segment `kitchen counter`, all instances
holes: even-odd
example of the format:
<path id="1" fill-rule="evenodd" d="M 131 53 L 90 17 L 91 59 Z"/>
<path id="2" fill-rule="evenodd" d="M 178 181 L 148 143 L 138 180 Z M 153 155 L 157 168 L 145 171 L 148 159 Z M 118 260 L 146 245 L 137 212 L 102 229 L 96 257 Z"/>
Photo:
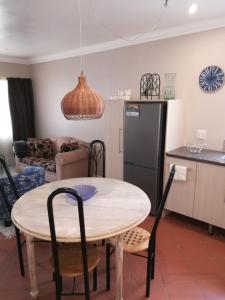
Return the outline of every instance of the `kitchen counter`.
<path id="1" fill-rule="evenodd" d="M 189 160 L 201 162 L 218 165 L 221 166 L 225 166 L 225 152 L 213 150 L 205 149 L 202 150 L 201 153 L 192 153 L 189 151 L 188 151 L 186 147 L 181 147 L 174 150 L 167 152 L 166 155 L 170 157 L 180 158 Z"/>

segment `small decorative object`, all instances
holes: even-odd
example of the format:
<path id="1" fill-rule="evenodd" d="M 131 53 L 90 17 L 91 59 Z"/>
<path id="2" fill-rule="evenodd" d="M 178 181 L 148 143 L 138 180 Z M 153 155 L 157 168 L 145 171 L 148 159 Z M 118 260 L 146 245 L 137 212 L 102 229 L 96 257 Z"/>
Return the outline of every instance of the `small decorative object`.
<path id="1" fill-rule="evenodd" d="M 124 91 L 122 90 L 118 90 L 118 97 L 119 99 L 123 99 L 124 93 Z"/>
<path id="2" fill-rule="evenodd" d="M 89 185 L 78 185 L 73 187 L 72 187 L 81 197 L 83 201 L 89 200 L 90 198 L 94 196 L 97 191 L 97 188 L 95 186 Z M 71 194 L 67 193 L 68 201 L 72 204 L 74 204 L 74 201 L 77 201 L 75 197 Z"/>
<path id="3" fill-rule="evenodd" d="M 192 153 L 200 154 L 202 150 L 206 148 L 207 146 L 207 144 L 206 143 L 202 143 L 196 142 L 198 143 L 193 144 L 195 143 L 187 143 L 186 146 L 187 150 Z"/>
<path id="4" fill-rule="evenodd" d="M 131 99 L 131 95 L 132 91 L 131 89 L 126 89 L 125 92 L 125 94 L 123 98 L 125 100 L 130 100 Z"/>
<path id="5" fill-rule="evenodd" d="M 166 73 L 165 76 L 165 86 L 164 99 L 167 100 L 171 99 L 175 99 L 175 85 L 176 73 Z"/>
<path id="6" fill-rule="evenodd" d="M 149 73 L 145 73 L 147 74 L 142 75 L 140 83 L 140 100 L 143 95 L 148 100 L 149 96 L 151 99 L 151 101 L 153 97 L 158 97 L 159 100 L 160 96 L 160 78 L 159 74 L 155 73 L 153 74 Z"/>
<path id="7" fill-rule="evenodd" d="M 119 96 L 115 95 L 116 96 L 110 96 L 110 99 L 113 100 L 119 100 Z"/>
<path id="8" fill-rule="evenodd" d="M 131 89 L 126 89 L 125 91 L 121 90 L 118 90 L 118 95 L 112 96 L 109 98 L 112 100 L 129 100 L 131 99 L 131 95 L 132 91 Z"/>
<path id="9" fill-rule="evenodd" d="M 221 87 L 224 82 L 224 73 L 222 69 L 220 67 L 212 65 L 205 68 L 201 73 L 199 77 L 199 83 L 201 88 L 206 92 L 212 92 L 216 90 Z"/>
<path id="10" fill-rule="evenodd" d="M 119 94 L 119 99 L 126 100 L 130 100 L 131 98 L 131 94 L 132 90 L 131 89 L 127 89 L 124 91 L 119 91 L 118 96 Z"/>

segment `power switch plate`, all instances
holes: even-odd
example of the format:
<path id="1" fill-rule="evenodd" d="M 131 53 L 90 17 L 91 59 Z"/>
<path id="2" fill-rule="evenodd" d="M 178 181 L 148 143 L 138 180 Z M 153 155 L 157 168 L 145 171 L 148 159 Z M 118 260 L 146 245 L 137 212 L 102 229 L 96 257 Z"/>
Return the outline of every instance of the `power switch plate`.
<path id="1" fill-rule="evenodd" d="M 196 136 L 198 140 L 199 139 L 206 140 L 207 138 L 207 131 L 206 130 L 198 129 L 197 132 Z"/>

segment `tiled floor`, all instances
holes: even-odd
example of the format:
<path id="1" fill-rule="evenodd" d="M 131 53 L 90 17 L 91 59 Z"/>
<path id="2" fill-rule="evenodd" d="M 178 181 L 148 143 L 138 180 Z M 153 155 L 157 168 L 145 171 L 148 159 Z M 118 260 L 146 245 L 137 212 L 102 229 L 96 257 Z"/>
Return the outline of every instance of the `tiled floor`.
<path id="1" fill-rule="evenodd" d="M 225 236 L 224 231 L 217 229 L 212 236 L 207 234 L 207 225 L 173 214 L 163 218 L 159 226 L 158 235 L 156 269 L 155 279 L 152 283 L 151 295 L 150 299 L 157 300 L 225 300 Z M 0 235 L 0 300 L 21 300 L 30 299 L 29 294 L 29 283 L 27 277 L 21 278 L 19 274 L 16 247 L 14 239 L 6 240 Z M 145 282 L 146 260 L 142 258 L 126 254 L 124 257 L 124 300 L 134 300 L 145 299 Z M 45 243 L 36 244 L 37 269 L 40 300 L 51 300 L 55 298 L 54 286 L 52 282 L 52 273 L 48 263 L 48 258 L 50 250 L 49 245 Z M 99 286 L 98 291 L 92 294 L 92 298 L 97 300 L 114 299 L 115 279 L 115 275 L 114 258 L 112 258 L 112 285 L 110 293 L 105 291 L 105 256 L 102 248 L 102 259 L 99 269 Z M 143 223 L 144 228 L 149 228 L 152 223 L 152 217 Z M 65 297 L 62 299 L 84 299 L 83 295 L 74 297 Z M 77 283 L 81 286 L 81 281 Z M 67 287 L 68 282 L 64 283 Z"/>

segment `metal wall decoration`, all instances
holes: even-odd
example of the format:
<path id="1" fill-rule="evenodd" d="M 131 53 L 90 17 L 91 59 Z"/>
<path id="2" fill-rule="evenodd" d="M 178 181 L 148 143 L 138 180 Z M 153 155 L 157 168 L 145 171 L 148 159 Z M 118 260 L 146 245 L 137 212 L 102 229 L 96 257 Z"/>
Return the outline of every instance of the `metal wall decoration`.
<path id="1" fill-rule="evenodd" d="M 142 75 L 140 83 L 140 100 L 143 95 L 148 100 L 150 97 L 151 101 L 153 97 L 158 97 L 159 100 L 160 96 L 160 78 L 159 74 L 155 73 L 153 74 L 149 73 L 145 73 L 147 74 Z"/>

